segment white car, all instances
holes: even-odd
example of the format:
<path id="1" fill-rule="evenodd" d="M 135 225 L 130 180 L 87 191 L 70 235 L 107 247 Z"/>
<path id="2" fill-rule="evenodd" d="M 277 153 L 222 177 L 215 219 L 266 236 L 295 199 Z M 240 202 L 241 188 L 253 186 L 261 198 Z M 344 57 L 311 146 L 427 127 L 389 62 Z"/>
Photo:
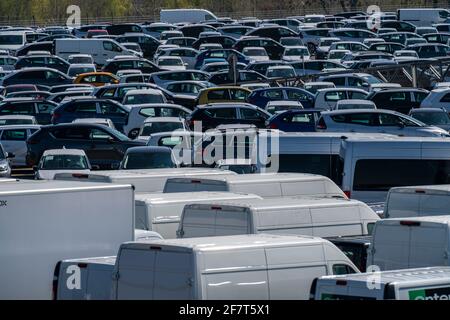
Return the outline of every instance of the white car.
<path id="1" fill-rule="evenodd" d="M 94 60 L 92 56 L 87 54 L 75 54 L 69 56 L 67 61 L 71 64 L 94 64 Z"/>
<path id="2" fill-rule="evenodd" d="M 83 150 L 67 149 L 59 149 L 57 150 L 48 150 L 44 152 L 38 165 L 35 169 L 35 176 L 36 180 L 54 180 L 55 176 L 61 173 L 84 174 L 89 174 L 92 168 L 88 159 L 84 151 Z"/>
<path id="3" fill-rule="evenodd" d="M 136 105 L 154 103 L 167 103 L 166 99 L 162 91 L 155 89 L 142 89 L 138 90 L 131 90 L 127 92 L 123 99 L 123 105 Z"/>
<path id="4" fill-rule="evenodd" d="M 14 167 L 24 167 L 28 164 L 26 163 L 27 145 L 26 140 L 41 128 L 39 125 L 15 125 L 13 126 L 0 126 L 0 142 L 3 146 L 4 150 L 15 155 L 14 159 L 12 159 L 11 164 Z"/>
<path id="5" fill-rule="evenodd" d="M 321 118 L 318 122 L 317 127 L 317 132 L 337 132 L 360 133 L 378 133 L 391 134 L 400 136 L 417 137 L 450 137 L 449 132 L 440 128 L 427 125 L 417 120 L 399 113 L 387 110 L 343 110 L 339 111 L 334 111 L 322 112 Z"/>
<path id="6" fill-rule="evenodd" d="M 137 69 L 127 69 L 125 70 L 121 70 L 117 71 L 116 75 L 120 78 L 129 75 L 142 75 L 142 71 Z"/>
<path id="7" fill-rule="evenodd" d="M 76 78 L 78 75 L 86 73 L 96 72 L 96 68 L 94 64 L 71 64 L 67 72 L 67 74 L 69 77 Z"/>
<path id="8" fill-rule="evenodd" d="M 191 110 L 176 104 L 157 103 L 155 104 L 145 104 L 132 106 L 129 115 L 128 122 L 123 128 L 124 132 L 127 136 L 131 138 L 135 138 L 138 136 L 142 126 L 147 118 L 166 117 L 180 117 L 184 118 L 191 113 Z"/>
<path id="9" fill-rule="evenodd" d="M 34 116 L 18 115 L 10 115 L 6 116 L 0 116 L 0 126 L 21 125 L 38 125 L 38 123 Z"/>
<path id="10" fill-rule="evenodd" d="M 329 51 L 327 60 L 331 62 L 340 63 L 342 62 L 343 57 L 349 54 L 351 54 L 351 51 L 349 50 L 338 49 L 334 50 L 331 50 Z"/>
<path id="11" fill-rule="evenodd" d="M 146 119 L 140 130 L 137 140 L 148 142 L 150 138 L 153 135 L 166 132 L 181 131 L 186 131 L 187 129 L 184 119 L 175 117 L 161 117 L 157 118 L 150 118 Z"/>
<path id="12" fill-rule="evenodd" d="M 422 102 L 420 108 L 437 108 L 444 109 L 448 112 L 450 113 L 450 88 L 442 88 L 440 89 L 436 89 L 430 92 L 430 93 Z"/>
<path id="13" fill-rule="evenodd" d="M 282 100 L 284 101 L 269 101 L 265 109 L 268 112 L 272 114 L 280 113 L 291 110 L 299 110 L 304 109 L 303 105 L 300 102 L 296 101 L 286 101 Z"/>
<path id="14" fill-rule="evenodd" d="M 261 47 L 247 47 L 243 49 L 242 53 L 252 61 L 270 61 L 270 58 L 265 48 Z"/>
<path id="15" fill-rule="evenodd" d="M 319 91 L 317 90 L 325 89 L 336 88 L 335 84 L 331 82 L 309 82 L 304 84 L 304 89 L 314 94 L 315 94 Z"/>
<path id="16" fill-rule="evenodd" d="M 398 62 L 403 61 L 415 60 L 419 59 L 419 56 L 417 52 L 413 50 L 399 50 L 394 52 L 394 60 Z"/>
<path id="17" fill-rule="evenodd" d="M 361 100 L 355 99 L 351 100 L 339 100 L 333 110 L 347 110 L 366 109 L 377 109 L 376 104 L 373 102 L 369 100 Z"/>
<path id="18" fill-rule="evenodd" d="M 9 178 L 11 175 L 11 171 L 10 160 L 14 158 L 14 154 L 5 152 L 2 145 L 0 143 L 0 178 Z"/>
<path id="19" fill-rule="evenodd" d="M 282 58 L 282 60 L 289 62 L 300 61 L 306 61 L 311 59 L 311 55 L 307 47 L 305 46 L 298 46 L 294 47 L 290 47 L 286 48 Z"/>
<path id="20" fill-rule="evenodd" d="M 281 65 L 279 66 L 272 66 L 268 68 L 266 73 L 266 77 L 270 79 L 283 78 L 295 78 L 297 75 L 295 69 L 290 65 Z"/>
<path id="21" fill-rule="evenodd" d="M 162 56 L 157 59 L 156 64 L 163 69 L 173 71 L 177 71 L 181 70 L 182 71 L 186 70 L 187 63 L 183 63 L 185 62 L 179 57 L 169 56 Z"/>
<path id="22" fill-rule="evenodd" d="M 366 91 L 361 89 L 343 88 L 331 88 L 327 89 L 322 89 L 318 90 L 316 96 L 315 100 L 314 107 L 320 110 L 332 110 L 339 100 L 343 100 L 354 99 L 358 99 L 362 100 L 366 99 L 369 93 Z"/>
<path id="23" fill-rule="evenodd" d="M 199 51 L 203 51 L 219 49 L 223 49 L 223 46 L 221 44 L 215 43 L 205 43 L 201 45 L 200 44 Z"/>

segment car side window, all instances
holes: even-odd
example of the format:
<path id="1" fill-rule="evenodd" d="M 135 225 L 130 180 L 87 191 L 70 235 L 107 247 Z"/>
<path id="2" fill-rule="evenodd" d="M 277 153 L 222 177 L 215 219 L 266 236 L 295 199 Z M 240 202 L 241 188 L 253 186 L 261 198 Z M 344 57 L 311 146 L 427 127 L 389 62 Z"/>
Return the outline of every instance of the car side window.
<path id="1" fill-rule="evenodd" d="M 25 115 L 34 114 L 35 110 L 34 103 L 23 103 L 19 104 L 11 104 L 4 107 L 0 112 L 0 114 L 16 114 Z"/>
<path id="2" fill-rule="evenodd" d="M 25 141 L 27 137 L 27 133 L 26 129 L 22 129 L 24 130 L 4 130 L 2 135 L 1 138 L 2 141 Z"/>
<path id="3" fill-rule="evenodd" d="M 338 91 L 336 92 L 330 92 L 325 94 L 325 101 L 330 102 L 337 102 L 337 101 L 346 99 L 345 94 L 346 93 L 342 91 Z"/>
<path id="4" fill-rule="evenodd" d="M 211 109 L 204 112 L 213 118 L 228 119 L 236 119 L 236 109 L 234 108 L 214 108 L 216 109 Z"/>
<path id="5" fill-rule="evenodd" d="M 265 118 L 262 113 L 261 113 L 257 110 L 250 109 L 244 108 L 240 108 L 241 118 L 247 120 L 260 120 L 263 118 Z"/>
<path id="6" fill-rule="evenodd" d="M 269 90 L 263 93 L 264 98 L 265 97 L 271 99 L 278 100 L 282 100 L 283 98 L 283 92 L 280 90 Z"/>
<path id="7" fill-rule="evenodd" d="M 333 275 L 345 275 L 358 273 L 353 268 L 347 265 L 343 264 L 335 264 L 337 265 L 333 265 Z"/>
<path id="8" fill-rule="evenodd" d="M 304 101 L 308 100 L 308 95 L 303 92 L 294 90 L 288 90 L 287 93 L 288 99 L 293 100 L 297 100 Z"/>
<path id="9" fill-rule="evenodd" d="M 101 114 L 108 115 L 108 114 L 113 115 L 126 115 L 127 113 L 126 111 L 122 109 L 118 106 L 110 103 L 102 102 L 100 104 L 100 110 Z"/>
<path id="10" fill-rule="evenodd" d="M 85 128 L 70 128 L 66 129 L 59 129 L 51 131 L 51 133 L 55 138 L 59 139 L 80 140 L 89 140 L 89 129 Z"/>
<path id="11" fill-rule="evenodd" d="M 145 108 L 141 109 L 139 113 L 141 116 L 148 117 L 156 117 L 156 109 L 154 108 Z"/>
<path id="12" fill-rule="evenodd" d="M 207 95 L 209 100 L 226 100 L 230 99 L 230 97 L 228 93 L 228 90 L 224 89 L 222 90 L 215 90 L 208 92 L 208 94 Z"/>
<path id="13" fill-rule="evenodd" d="M 52 104 L 46 103 L 37 103 L 37 107 L 38 113 L 49 114 L 58 106 Z"/>
<path id="14" fill-rule="evenodd" d="M 98 129 L 91 129 L 90 132 L 90 139 L 95 140 L 102 140 L 100 141 L 109 140 L 107 139 L 113 138 L 110 134 L 105 131 Z"/>

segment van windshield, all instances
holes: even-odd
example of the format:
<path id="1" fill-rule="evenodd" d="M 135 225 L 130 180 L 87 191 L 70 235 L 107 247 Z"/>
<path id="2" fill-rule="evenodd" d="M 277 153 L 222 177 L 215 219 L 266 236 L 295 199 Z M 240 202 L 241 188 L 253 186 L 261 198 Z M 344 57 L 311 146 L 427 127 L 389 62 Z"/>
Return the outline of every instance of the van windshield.
<path id="1" fill-rule="evenodd" d="M 19 35 L 0 35 L 0 45 L 21 45 L 24 43 L 24 39 L 23 36 Z"/>

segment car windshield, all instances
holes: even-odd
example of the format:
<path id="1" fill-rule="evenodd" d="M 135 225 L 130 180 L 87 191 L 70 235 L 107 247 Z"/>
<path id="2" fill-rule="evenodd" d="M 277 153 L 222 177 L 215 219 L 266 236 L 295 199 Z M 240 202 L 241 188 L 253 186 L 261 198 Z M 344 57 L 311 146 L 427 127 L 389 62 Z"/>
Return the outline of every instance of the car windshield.
<path id="1" fill-rule="evenodd" d="M 0 126 L 13 125 L 26 125 L 33 124 L 33 121 L 30 119 L 0 119 Z"/>
<path id="2" fill-rule="evenodd" d="M 331 54 L 330 52 L 329 59 L 341 59 L 348 53 L 346 52 L 332 52 Z"/>
<path id="3" fill-rule="evenodd" d="M 414 113 L 413 116 L 416 119 L 426 124 L 431 125 L 449 125 L 450 123 L 450 117 L 447 113 L 443 112 L 423 112 L 421 113 Z"/>
<path id="4" fill-rule="evenodd" d="M 74 64 L 89 64 L 93 63 L 93 60 L 89 57 L 74 57 L 69 60 L 69 63 Z"/>
<path id="5" fill-rule="evenodd" d="M 161 95 L 153 94 L 139 94 L 135 95 L 130 95 L 126 97 L 124 105 L 144 104 L 163 103 L 164 103 L 163 98 Z"/>
<path id="6" fill-rule="evenodd" d="M 0 45 L 22 45 L 24 41 L 23 36 L 19 35 L 0 35 Z"/>
<path id="7" fill-rule="evenodd" d="M 150 123 L 144 124 L 144 128 L 142 130 L 141 136 L 150 136 L 157 133 L 166 132 L 171 132 L 177 130 L 183 129 L 183 124 L 180 122 L 157 122 L 153 123 Z"/>
<path id="8" fill-rule="evenodd" d="M 296 75 L 294 70 L 290 69 L 269 69 L 267 75 L 268 77 L 272 78 L 291 77 L 295 77 Z"/>
<path id="9" fill-rule="evenodd" d="M 371 76 L 367 75 L 369 76 L 363 76 L 363 79 L 370 84 L 376 84 L 381 83 L 383 82 L 379 79 L 375 77 L 370 75 Z"/>
<path id="10" fill-rule="evenodd" d="M 44 158 L 41 165 L 40 170 L 88 170 L 89 166 L 86 157 L 79 155 L 49 155 Z"/>
<path id="11" fill-rule="evenodd" d="M 123 169 L 133 170 L 142 169 L 156 169 L 171 168 L 175 168 L 176 166 L 173 161 L 171 153 L 165 152 L 164 153 L 158 152 L 154 153 L 147 152 L 143 153 L 132 153 L 126 156 L 125 161 L 124 159 Z"/>
<path id="12" fill-rule="evenodd" d="M 71 68 L 68 73 L 69 76 L 72 77 L 77 76 L 81 74 L 86 73 L 95 72 L 95 68 L 91 67 L 80 67 L 78 68 Z"/>
<path id="13" fill-rule="evenodd" d="M 309 54 L 308 50 L 305 48 L 294 48 L 290 49 L 287 49 L 285 53 L 286 56 L 308 56 Z"/>
<path id="14" fill-rule="evenodd" d="M 182 66 L 183 64 L 183 62 L 179 59 L 161 59 L 158 64 L 161 66 Z"/>

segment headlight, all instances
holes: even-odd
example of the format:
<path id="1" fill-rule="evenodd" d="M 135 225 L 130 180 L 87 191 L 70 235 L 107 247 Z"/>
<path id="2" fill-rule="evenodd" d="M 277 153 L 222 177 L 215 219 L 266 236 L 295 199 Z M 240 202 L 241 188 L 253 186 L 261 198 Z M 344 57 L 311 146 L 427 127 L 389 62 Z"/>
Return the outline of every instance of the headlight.
<path id="1" fill-rule="evenodd" d="M 4 164 L 0 164 L 0 171 L 3 172 L 8 170 L 8 165 Z"/>

